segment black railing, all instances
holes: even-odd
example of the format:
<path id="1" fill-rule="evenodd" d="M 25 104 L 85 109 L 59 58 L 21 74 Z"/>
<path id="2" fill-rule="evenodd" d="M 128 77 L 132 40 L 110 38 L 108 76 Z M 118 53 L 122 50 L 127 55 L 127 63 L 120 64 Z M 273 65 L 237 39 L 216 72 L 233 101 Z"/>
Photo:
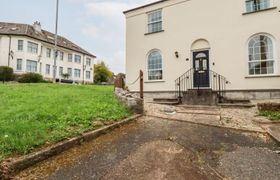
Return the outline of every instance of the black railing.
<path id="1" fill-rule="evenodd" d="M 198 90 L 198 93 L 200 89 L 210 89 L 214 92 L 218 92 L 217 93 L 219 100 L 219 102 L 221 102 L 226 90 L 226 85 L 230 83 L 229 82 L 225 77 L 211 70 L 199 71 L 198 71 L 193 68 L 192 68 L 185 73 L 177 79 L 175 81 L 175 94 L 181 103 L 182 101 L 183 95 L 189 91 L 187 90 Z"/>

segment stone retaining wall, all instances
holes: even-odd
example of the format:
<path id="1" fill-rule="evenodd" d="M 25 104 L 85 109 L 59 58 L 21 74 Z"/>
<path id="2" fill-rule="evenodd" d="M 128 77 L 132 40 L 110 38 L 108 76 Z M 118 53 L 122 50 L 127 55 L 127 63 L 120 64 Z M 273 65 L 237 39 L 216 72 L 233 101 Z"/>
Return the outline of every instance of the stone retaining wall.
<path id="1" fill-rule="evenodd" d="M 143 114 L 144 112 L 144 106 L 143 99 L 139 98 L 140 97 L 136 94 L 133 94 L 126 90 L 121 89 L 123 88 L 117 88 L 116 86 L 115 90 L 115 94 L 119 99 L 122 102 L 126 105 L 128 106 L 129 110 L 133 112 L 134 113 L 139 114 Z"/>

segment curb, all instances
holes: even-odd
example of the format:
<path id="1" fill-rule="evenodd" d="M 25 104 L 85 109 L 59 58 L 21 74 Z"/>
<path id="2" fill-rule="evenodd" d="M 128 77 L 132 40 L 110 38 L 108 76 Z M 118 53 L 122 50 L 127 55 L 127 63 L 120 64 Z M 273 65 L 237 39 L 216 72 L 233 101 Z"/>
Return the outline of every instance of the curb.
<path id="1" fill-rule="evenodd" d="M 208 124 L 206 124 L 198 122 L 189 121 L 173 118 L 169 118 L 157 116 L 149 115 L 145 115 L 149 117 L 160 118 L 162 119 L 175 121 L 187 123 L 201 125 L 211 127 L 213 127 L 227 129 L 233 130 L 246 132 L 257 133 L 266 133 L 267 135 L 267 133 L 264 129 L 263 131 L 251 130 L 242 128 L 238 128 L 228 127 L 216 125 Z"/>
<path id="2" fill-rule="evenodd" d="M 132 121 L 137 119 L 142 116 L 141 114 L 137 114 L 132 116 L 121 121 L 117 122 L 113 124 L 90 132 L 84 133 L 81 135 L 58 143 L 54 145 L 40 151 L 32 153 L 28 155 L 25 155 L 17 159 L 6 161 L 1 162 L 0 167 L 0 179 L 4 179 L 8 177 L 13 174 L 23 170 L 27 168 L 51 157 L 59 154 L 66 150 L 81 144 L 81 143 L 90 141 L 100 136 L 108 133 L 114 129 L 115 129 Z"/>

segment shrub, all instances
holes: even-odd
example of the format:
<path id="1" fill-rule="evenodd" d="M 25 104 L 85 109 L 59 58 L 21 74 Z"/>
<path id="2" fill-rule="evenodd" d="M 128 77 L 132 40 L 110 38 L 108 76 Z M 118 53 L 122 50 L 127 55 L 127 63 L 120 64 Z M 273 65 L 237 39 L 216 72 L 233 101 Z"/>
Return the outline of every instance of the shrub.
<path id="1" fill-rule="evenodd" d="M 7 81 L 12 81 L 14 76 L 13 71 L 13 69 L 9 67 L 5 66 L 0 66 L 0 81 L 4 82 L 3 83 Z"/>
<path id="2" fill-rule="evenodd" d="M 42 75 L 35 73 L 26 73 L 28 74 L 24 74 L 19 77 L 18 82 L 21 83 L 39 83 L 44 82 Z"/>

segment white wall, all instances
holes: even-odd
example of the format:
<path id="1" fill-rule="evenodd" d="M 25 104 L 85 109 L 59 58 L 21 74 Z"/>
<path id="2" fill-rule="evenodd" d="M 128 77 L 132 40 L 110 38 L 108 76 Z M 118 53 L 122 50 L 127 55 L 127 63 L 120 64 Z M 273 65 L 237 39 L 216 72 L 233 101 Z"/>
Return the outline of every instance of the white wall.
<path id="1" fill-rule="evenodd" d="M 10 60 L 10 67 L 14 68 L 15 73 L 26 73 L 26 60 L 38 61 L 37 68 L 37 73 L 42 74 L 44 78 L 48 79 L 52 79 L 53 75 L 54 53 L 54 46 L 50 44 L 38 41 L 31 38 L 28 38 L 24 36 L 11 36 L 11 49 L 14 53 L 14 58 Z M 57 61 L 57 78 L 61 78 L 59 75 L 59 67 L 63 67 L 64 73 L 67 73 L 67 68 L 72 68 L 72 72 L 73 76 L 70 79 L 81 82 L 83 81 L 91 83 L 93 82 L 93 77 L 94 71 L 93 73 L 94 58 L 63 48 L 58 47 L 58 50 L 64 52 L 64 57 L 63 61 L 60 60 L 60 56 L 58 56 Z M 9 36 L 2 35 L 0 38 L 0 65 L 8 65 L 9 41 Z M 27 45 L 28 41 L 33 42 L 38 44 L 38 54 L 29 53 L 27 49 Z M 23 59 L 22 71 L 17 71 L 17 59 Z M 18 40 L 24 40 L 24 47 L 23 51 L 18 51 Z M 74 77 L 74 69 L 81 69 L 81 77 Z M 81 64 L 75 63 L 74 59 L 75 55 L 76 54 L 81 56 Z M 52 50 L 51 58 L 48 58 L 46 54 L 47 48 L 51 48 Z M 46 64 L 51 65 L 50 75 L 46 74 Z M 86 61 L 85 61 L 87 57 L 91 59 L 91 66 L 86 66 Z M 72 62 L 68 62 L 68 55 L 70 52 L 73 56 Z M 86 71 L 91 71 L 91 78 L 89 79 L 86 78 Z M 39 70 L 41 65 L 41 71 Z M 85 68 L 83 72 L 84 66 Z"/>
<path id="2" fill-rule="evenodd" d="M 127 25 L 126 32 L 126 65 L 127 83 L 133 82 L 138 76 L 140 69 L 144 70 L 145 78 L 145 91 L 174 91 L 175 87 L 175 80 L 192 67 L 192 58 L 191 47 L 193 42 L 199 39 L 206 39 L 210 45 L 210 69 L 226 77 L 231 83 L 227 88 L 233 90 L 243 90 L 248 89 L 252 90 L 265 89 L 280 89 L 280 17 L 279 8 L 251 14 L 243 15 L 245 11 L 245 0 L 213 0 L 209 1 L 201 0 L 171 0 L 165 2 L 137 10 L 126 14 L 126 21 Z M 276 72 L 274 77 L 268 77 L 248 78 L 248 54 L 247 42 L 250 37 L 255 34 L 264 32 L 273 36 L 276 44 L 275 48 L 276 54 Z M 147 76 L 147 53 L 153 49 L 158 49 L 162 52 L 163 60 L 163 81 L 157 82 L 149 82 Z M 163 28 L 164 32 L 147 35 L 147 12 L 162 8 L 163 20 Z M 138 84 L 129 86 L 130 90 L 135 91 L 140 89 Z M 280 7 L 280 0 L 274 0 L 274 6 Z M 177 59 L 174 54 L 175 50 L 179 52 L 180 57 Z M 189 61 L 185 61 L 188 57 Z"/>

